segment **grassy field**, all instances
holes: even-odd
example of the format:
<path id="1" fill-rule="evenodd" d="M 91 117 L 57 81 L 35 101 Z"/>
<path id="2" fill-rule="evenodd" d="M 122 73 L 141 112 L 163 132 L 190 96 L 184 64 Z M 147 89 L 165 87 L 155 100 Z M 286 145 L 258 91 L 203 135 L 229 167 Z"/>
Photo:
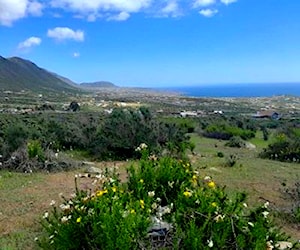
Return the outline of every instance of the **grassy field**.
<path id="1" fill-rule="evenodd" d="M 192 133 L 191 140 L 196 144 L 195 154 L 190 154 L 189 156 L 194 167 L 198 169 L 202 176 L 211 175 L 218 185 L 226 186 L 229 193 L 233 195 L 237 191 L 244 191 L 248 193 L 248 202 L 249 206 L 256 205 L 269 201 L 273 209 L 281 210 L 289 208 L 289 203 L 282 195 L 283 184 L 289 187 L 293 186 L 296 181 L 299 181 L 299 164 L 285 163 L 261 159 L 256 156 L 265 145 L 266 147 L 266 142 L 262 140 L 262 135 L 258 134 L 257 138 L 251 141 L 256 147 L 256 149 L 240 149 L 225 147 L 225 142 L 212 139 L 203 138 Z M 83 169 L 74 171 L 48 174 L 44 173 L 23 174 L 19 173 L 12 173 L 5 171 L 0 171 L 0 249 L 36 249 L 34 238 L 39 236 L 41 229 L 39 222 L 43 214 L 49 207 L 51 200 L 55 200 L 58 204 L 61 200 L 58 194 L 62 193 L 67 197 L 71 195 L 74 191 L 74 174 L 85 171 Z M 277 219 L 277 223 L 295 240 L 300 240 L 300 234 L 297 228 L 281 219 Z M 133 163 L 128 162 L 108 163 L 96 163 L 96 166 L 103 168 L 115 165 L 119 166 L 122 180 L 126 180 L 126 166 Z M 226 163 L 231 154 L 236 156 L 236 164 L 232 167 L 226 167 Z M 88 184 L 82 179 L 81 188 L 87 188 Z M 217 157 L 218 152 L 222 152 L 225 157 Z"/>

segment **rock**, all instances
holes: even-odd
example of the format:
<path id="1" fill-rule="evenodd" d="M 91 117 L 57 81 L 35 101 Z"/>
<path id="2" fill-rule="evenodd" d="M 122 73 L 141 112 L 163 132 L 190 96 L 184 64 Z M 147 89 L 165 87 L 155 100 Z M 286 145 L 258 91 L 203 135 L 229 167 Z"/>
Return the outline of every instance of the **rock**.
<path id="1" fill-rule="evenodd" d="M 91 167 L 87 167 L 85 170 L 85 173 L 95 174 L 99 174 L 103 172 L 101 169 L 96 167 L 90 166 Z"/>
<path id="2" fill-rule="evenodd" d="M 249 142 L 245 142 L 245 147 L 248 149 L 252 150 L 256 149 L 256 146 L 253 144 Z"/>
<path id="3" fill-rule="evenodd" d="M 278 241 L 280 242 L 276 243 L 275 247 L 279 249 L 280 250 L 292 249 L 293 248 L 293 244 L 289 242 L 285 241 Z"/>

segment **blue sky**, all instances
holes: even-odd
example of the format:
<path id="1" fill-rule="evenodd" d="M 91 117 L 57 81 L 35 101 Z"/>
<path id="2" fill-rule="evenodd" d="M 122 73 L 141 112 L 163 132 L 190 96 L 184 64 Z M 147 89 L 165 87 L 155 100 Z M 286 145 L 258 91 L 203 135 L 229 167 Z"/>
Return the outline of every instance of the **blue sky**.
<path id="1" fill-rule="evenodd" d="M 4 0 L 0 0 L 0 55 L 5 57 L 18 56 L 31 60 L 41 67 L 67 77 L 76 82 L 86 82 L 106 80 L 121 86 L 135 86 L 158 87 L 237 83 L 284 82 L 300 82 L 300 0 L 148 0 Z"/>

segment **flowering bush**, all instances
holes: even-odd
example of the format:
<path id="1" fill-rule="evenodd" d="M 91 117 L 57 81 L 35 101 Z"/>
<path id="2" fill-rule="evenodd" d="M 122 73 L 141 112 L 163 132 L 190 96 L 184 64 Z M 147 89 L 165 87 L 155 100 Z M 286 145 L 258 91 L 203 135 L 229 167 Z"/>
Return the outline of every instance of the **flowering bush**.
<path id="1" fill-rule="evenodd" d="M 159 248 L 151 239 L 162 236 L 172 249 L 266 249 L 271 246 L 275 249 L 276 242 L 286 238 L 271 224 L 267 203 L 255 209 L 249 209 L 245 202 L 246 194 L 238 193 L 234 199 L 230 199 L 223 188 L 219 187 L 210 176 L 203 176 L 192 168 L 189 162 L 168 158 L 169 157 L 158 159 L 145 153 L 140 161 L 140 167 L 129 167 L 128 172 L 128 182 L 122 183 L 119 179 L 116 171 L 107 171 L 95 177 L 93 188 L 86 192 L 77 188 L 73 198 L 64 200 L 63 204 L 56 206 L 55 202 L 50 203 L 53 207 L 50 212 L 46 212 L 42 223 L 47 233 L 37 241 L 43 249 L 136 249 Z M 166 248 L 166 244 L 160 246 Z"/>

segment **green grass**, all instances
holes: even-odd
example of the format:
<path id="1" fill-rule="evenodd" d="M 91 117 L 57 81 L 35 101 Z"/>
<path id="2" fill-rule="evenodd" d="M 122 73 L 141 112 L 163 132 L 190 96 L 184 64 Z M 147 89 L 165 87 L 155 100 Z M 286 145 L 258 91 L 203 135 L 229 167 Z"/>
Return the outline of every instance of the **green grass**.
<path id="1" fill-rule="evenodd" d="M 258 154 L 267 143 L 259 136 L 250 141 L 257 147 L 253 150 L 242 148 L 231 148 L 225 146 L 226 141 L 222 141 L 201 137 L 195 134 L 191 134 L 191 139 L 196 145 L 195 151 L 196 155 L 191 155 L 192 165 L 197 168 L 203 176 L 208 175 L 212 176 L 217 183 L 222 186 L 226 186 L 227 191 L 232 195 L 238 191 L 245 191 L 248 195 L 248 202 L 250 206 L 258 205 L 263 203 L 268 200 L 274 210 L 282 210 L 290 207 L 290 202 L 284 199 L 282 191 L 284 187 L 283 184 L 287 187 L 293 187 L 296 182 L 300 180 L 299 164 L 291 163 L 287 163 L 258 158 Z M 295 239 L 300 240 L 300 233 L 295 229 L 291 229 L 291 225 L 286 225 L 285 221 L 279 219 L 279 224 L 285 228 Z M 233 154 L 237 156 L 237 162 L 235 166 L 231 167 L 225 167 L 228 157 Z M 222 158 L 216 157 L 218 152 L 222 152 L 225 156 Z"/>

